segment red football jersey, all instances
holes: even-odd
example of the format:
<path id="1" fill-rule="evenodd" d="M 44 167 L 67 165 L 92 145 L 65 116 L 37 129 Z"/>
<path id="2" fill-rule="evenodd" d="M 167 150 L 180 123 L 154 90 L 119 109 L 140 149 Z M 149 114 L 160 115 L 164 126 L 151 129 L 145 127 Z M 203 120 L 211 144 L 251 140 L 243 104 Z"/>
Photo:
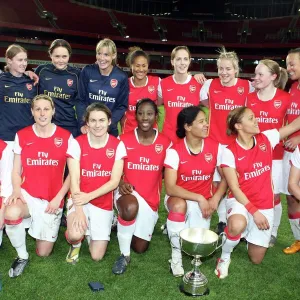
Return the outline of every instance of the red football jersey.
<path id="1" fill-rule="evenodd" d="M 227 145 L 233 141 L 234 137 L 226 135 L 226 132 L 227 124 L 226 124 L 228 113 L 232 110 L 238 107 L 244 106 L 246 102 L 246 99 L 250 89 L 250 84 L 248 80 L 238 79 L 237 77 L 236 85 L 229 87 L 223 86 L 219 78 L 214 79 L 206 81 L 201 90 L 201 100 L 209 99 L 209 136 L 218 142 L 222 144 Z"/>
<path id="2" fill-rule="evenodd" d="M 66 154 L 69 146 L 69 142 L 73 139 L 72 135 L 66 130 L 56 125 L 53 135 L 47 138 L 42 138 L 37 135 L 34 130 L 34 126 L 29 126 L 17 132 L 14 148 L 14 152 L 21 155 L 22 169 L 22 183 L 21 187 L 27 191 L 31 196 L 45 200 L 50 202 L 62 188 L 66 163 Z M 61 208 L 63 205 L 63 198 L 60 206 Z"/>
<path id="3" fill-rule="evenodd" d="M 158 87 L 160 82 L 160 78 L 156 76 L 147 76 L 147 80 L 146 85 L 141 87 L 135 86 L 133 82 L 132 77 L 128 79 L 129 81 L 129 88 L 128 109 L 125 114 L 125 118 L 123 128 L 123 133 L 126 133 L 132 131 L 137 127 L 137 123 L 136 119 L 135 114 L 136 105 L 138 101 L 144 98 L 148 98 L 152 100 L 157 104 L 157 99 Z"/>
<path id="4" fill-rule="evenodd" d="M 199 105 L 200 101 L 200 93 L 201 85 L 191 76 L 189 76 L 186 83 L 182 84 L 176 83 L 173 76 L 169 76 L 161 81 L 161 88 L 162 96 L 164 104 L 165 112 L 165 116 L 163 128 L 162 132 L 171 139 L 172 142 L 174 143 L 178 141 L 176 134 L 177 122 L 177 115 L 183 108 L 195 105 L 195 106 Z"/>
<path id="5" fill-rule="evenodd" d="M 88 138 L 88 134 L 84 134 L 76 138 L 72 143 L 70 149 L 67 154 L 68 156 L 80 161 L 80 191 L 87 193 L 94 191 L 110 180 L 113 166 L 116 160 L 120 160 L 124 155 L 125 150 L 123 145 L 123 150 L 122 148 L 120 140 L 108 134 L 108 138 L 104 147 L 98 149 L 91 147 Z M 113 191 L 110 192 L 88 202 L 104 210 L 112 210 L 113 206 Z"/>
<path id="6" fill-rule="evenodd" d="M 290 123 L 300 116 L 300 85 L 298 81 L 293 83 L 289 92 L 290 94 L 290 106 L 287 111 L 287 119 L 288 123 Z M 290 137 L 292 137 L 300 135 L 300 130 L 291 135 Z M 285 150 L 289 151 L 288 149 Z"/>
<path id="7" fill-rule="evenodd" d="M 130 183 L 135 189 L 145 200 L 152 209 L 153 211 L 157 211 L 159 206 L 162 181 L 162 175 L 163 167 L 166 151 L 170 146 L 171 142 L 167 137 L 162 134 L 157 132 L 154 142 L 150 145 L 143 145 L 139 142 L 135 129 L 134 131 L 120 136 L 120 138 L 125 144 L 127 155 L 124 162 L 124 182 Z"/>
<path id="8" fill-rule="evenodd" d="M 191 153 L 186 143 L 186 139 L 184 138 L 174 145 L 167 152 L 166 158 L 164 163 L 165 167 L 177 170 L 177 185 L 187 190 L 201 195 L 208 199 L 212 197 L 213 193 L 213 189 L 212 185 L 214 172 L 219 163 L 221 152 L 219 148 L 219 143 L 210 138 L 203 139 L 203 144 L 202 151 L 196 155 Z"/>
<path id="9" fill-rule="evenodd" d="M 276 89 L 276 93 L 272 99 L 268 101 L 261 101 L 258 97 L 257 92 L 251 93 L 247 96 L 247 105 L 254 113 L 259 125 L 260 131 L 265 131 L 271 129 L 279 129 L 284 126 L 286 119 L 286 115 L 287 111 L 290 106 L 290 95 L 286 92 L 280 89 Z M 275 148 L 273 152 L 273 160 L 282 160 L 284 151 L 282 140 Z"/>
<path id="10" fill-rule="evenodd" d="M 255 135 L 255 146 L 251 149 L 246 150 L 241 146 L 237 140 L 232 143 L 226 148 L 224 150 L 221 161 L 221 167 L 230 167 L 236 169 L 238 176 L 238 180 L 240 188 L 244 194 L 245 194 L 249 201 L 259 209 L 269 209 L 274 207 L 274 198 L 271 171 L 272 173 L 272 149 L 279 143 L 279 132 L 274 129 Z M 228 198 L 233 198 L 234 196 L 230 190 Z"/>

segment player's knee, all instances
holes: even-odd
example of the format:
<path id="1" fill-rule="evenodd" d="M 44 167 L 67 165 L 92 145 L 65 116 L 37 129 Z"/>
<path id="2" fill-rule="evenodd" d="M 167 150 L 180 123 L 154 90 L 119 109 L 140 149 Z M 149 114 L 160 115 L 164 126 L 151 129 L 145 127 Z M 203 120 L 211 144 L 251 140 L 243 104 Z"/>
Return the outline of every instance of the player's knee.
<path id="1" fill-rule="evenodd" d="M 177 213 L 181 213 L 185 214 L 187 210 L 187 204 L 185 200 L 178 198 L 177 198 L 172 201 L 172 207 L 169 209 L 172 210 L 172 211 Z"/>
<path id="2" fill-rule="evenodd" d="M 81 242 L 83 238 L 83 235 L 79 232 L 76 231 L 72 229 L 68 229 L 65 234 L 66 239 L 69 244 L 77 244 Z"/>
<path id="3" fill-rule="evenodd" d="M 36 254 L 40 257 L 46 257 L 50 256 L 51 252 L 52 252 L 52 248 L 50 249 L 46 249 L 36 248 Z"/>
<path id="4" fill-rule="evenodd" d="M 228 233 L 232 236 L 236 236 L 241 234 L 245 229 L 247 225 L 246 220 L 235 218 L 237 219 L 233 219 L 229 220 L 228 225 Z"/>
<path id="5" fill-rule="evenodd" d="M 13 207 L 8 207 L 10 206 L 6 207 L 4 215 L 5 219 L 15 221 L 15 220 L 19 220 L 22 216 L 22 212 L 21 209 L 15 206 Z"/>
<path id="6" fill-rule="evenodd" d="M 104 253 L 97 253 L 91 252 L 91 256 L 92 260 L 96 261 L 97 262 L 103 259 L 104 255 Z"/>
<path id="7" fill-rule="evenodd" d="M 149 243 L 145 244 L 147 245 L 132 245 L 132 248 L 135 253 L 140 254 L 144 253 L 148 250 L 149 246 Z"/>
<path id="8" fill-rule="evenodd" d="M 251 256 L 249 255 L 250 260 L 252 263 L 257 265 L 262 263 L 264 256 Z"/>
<path id="9" fill-rule="evenodd" d="M 121 208 L 123 209 L 119 211 L 121 218 L 126 221 L 131 221 L 135 219 L 138 212 L 139 206 L 138 207 L 138 202 L 130 202 L 124 207 Z"/>

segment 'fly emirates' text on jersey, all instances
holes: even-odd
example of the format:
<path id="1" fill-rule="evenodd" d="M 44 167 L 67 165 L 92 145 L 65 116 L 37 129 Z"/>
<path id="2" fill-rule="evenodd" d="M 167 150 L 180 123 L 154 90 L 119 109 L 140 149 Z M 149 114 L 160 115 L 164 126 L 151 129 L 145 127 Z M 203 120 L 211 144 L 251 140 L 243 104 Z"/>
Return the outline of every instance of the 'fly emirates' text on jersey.
<path id="1" fill-rule="evenodd" d="M 85 134 L 78 137 L 72 141 L 70 148 L 67 154 L 70 157 L 80 161 L 80 191 L 87 193 L 91 192 L 99 188 L 110 180 L 113 166 L 116 160 L 119 160 L 123 158 L 125 151 L 123 143 L 112 135 L 107 134 L 107 140 L 104 147 L 97 149 L 90 146 L 88 134 Z M 105 210 L 112 210 L 113 202 L 113 191 L 92 200 L 88 203 Z"/>
<path id="2" fill-rule="evenodd" d="M 133 77 L 129 78 L 129 92 L 128 105 L 128 109 L 125 114 L 125 118 L 123 128 L 123 133 L 132 132 L 137 126 L 136 116 L 135 113 L 136 105 L 138 101 L 144 98 L 148 98 L 152 100 L 157 103 L 158 86 L 160 82 L 160 78 L 156 76 L 147 76 L 147 81 L 145 86 L 135 86 L 133 82 Z"/>
<path id="3" fill-rule="evenodd" d="M 120 121 L 128 107 L 128 93 L 129 95 L 128 77 L 126 73 L 116 66 L 114 66 L 111 72 L 108 76 L 102 75 L 97 64 L 92 64 L 84 67 L 80 74 L 79 87 L 79 105 L 77 113 L 78 119 L 81 122 L 87 106 L 95 102 L 104 104 L 112 111 L 112 123 L 111 128 L 116 127 L 118 122 Z"/>
<path id="4" fill-rule="evenodd" d="M 14 141 L 15 135 L 18 131 L 34 123 L 31 112 L 31 103 L 32 99 L 36 96 L 37 90 L 30 78 L 24 75 L 20 77 L 15 77 L 9 72 L 5 72 L 0 75 L 0 139 L 7 141 Z"/>
<path id="5" fill-rule="evenodd" d="M 53 117 L 53 122 L 57 125 L 67 129 L 69 127 L 78 127 L 74 106 L 77 105 L 77 98 L 79 78 L 80 70 L 76 68 L 69 66 L 64 70 L 60 70 L 56 68 L 53 64 L 44 64 L 46 65 L 41 65 L 36 69 L 36 73 L 39 77 L 39 81 L 38 90 L 39 94 L 45 94 L 49 96 L 53 99 L 55 106 L 55 113 Z"/>
<path id="6" fill-rule="evenodd" d="M 171 149 L 167 150 L 166 158 L 164 164 L 166 168 L 177 170 L 177 185 L 191 192 L 201 194 L 204 198 L 208 199 L 213 196 L 213 177 L 216 167 L 220 165 L 221 151 L 220 144 L 210 138 L 203 139 L 202 150 L 199 154 L 192 154 L 189 149 L 186 143 L 186 138 L 180 140 L 177 144 L 173 145 Z"/>
<path id="7" fill-rule="evenodd" d="M 272 99 L 268 101 L 261 101 L 258 97 L 258 93 L 250 93 L 247 98 L 247 106 L 253 111 L 256 118 L 259 124 L 260 131 L 267 131 L 265 130 L 276 129 L 278 130 L 285 125 L 286 115 L 287 111 L 290 106 L 290 95 L 286 92 L 280 89 L 276 89 L 276 93 Z M 273 160 L 282 160 L 284 151 L 283 144 L 282 140 L 275 148 L 273 152 Z"/>
<path id="8" fill-rule="evenodd" d="M 162 184 L 162 177 L 163 165 L 167 149 L 170 147 L 170 140 L 165 136 L 157 131 L 156 132 L 156 137 L 151 145 L 143 145 L 139 143 L 136 130 L 132 131 L 132 132 L 121 135 L 120 138 L 123 141 L 126 148 L 127 156 L 124 162 L 124 182 L 130 183 L 135 189 L 144 199 L 152 209 L 153 211 L 157 211 L 159 206 L 161 186 Z"/>
<path id="9" fill-rule="evenodd" d="M 300 116 L 300 85 L 298 81 L 296 82 L 294 82 L 291 87 L 289 92 L 290 96 L 290 106 L 287 111 L 287 120 L 289 124 L 293 121 L 299 116 Z M 299 136 L 300 134 L 300 130 L 291 135 L 290 138 L 295 136 Z M 284 149 L 288 151 L 290 150 L 286 149 Z"/>
<path id="10" fill-rule="evenodd" d="M 73 138 L 69 132 L 61 127 L 55 126 L 52 136 L 45 138 L 38 137 L 34 129 L 34 125 L 25 128 L 19 131 L 16 136 L 14 148 L 14 152 L 21 155 L 22 169 L 22 183 L 21 187 L 27 191 L 31 196 L 45 200 L 50 202 L 62 188 L 66 163 L 66 155 L 70 142 Z M 63 199 L 60 206 L 61 208 L 63 205 Z"/>
<path id="11" fill-rule="evenodd" d="M 255 135 L 254 140 L 255 144 L 253 148 L 247 150 L 242 147 L 237 140 L 232 143 L 226 148 L 224 149 L 221 161 L 221 167 L 230 167 L 236 169 L 238 176 L 239 187 L 251 203 L 259 209 L 269 209 L 274 207 L 274 198 L 271 174 L 272 170 L 272 150 L 279 142 L 279 132 L 275 128 Z M 228 198 L 235 197 L 230 190 Z"/>
<path id="12" fill-rule="evenodd" d="M 201 86 L 190 74 L 187 79 L 187 80 L 184 84 L 180 84 L 176 83 L 173 75 L 161 80 L 161 90 L 159 94 L 163 99 L 164 106 L 165 110 L 165 118 L 162 132 L 171 139 L 174 144 L 178 139 L 176 135 L 177 119 L 178 114 L 183 108 L 191 106 L 195 106 L 199 105 L 200 101 L 200 92 Z"/>
<path id="13" fill-rule="evenodd" d="M 236 79 L 236 85 L 229 87 L 223 86 L 219 78 L 215 78 L 206 81 L 203 86 L 201 90 L 201 100 L 209 99 L 209 136 L 218 142 L 222 144 L 227 145 L 235 139 L 226 134 L 227 124 L 226 126 L 227 117 L 230 111 L 238 107 L 244 106 L 246 101 L 247 96 L 250 90 L 250 84 L 248 80 Z"/>

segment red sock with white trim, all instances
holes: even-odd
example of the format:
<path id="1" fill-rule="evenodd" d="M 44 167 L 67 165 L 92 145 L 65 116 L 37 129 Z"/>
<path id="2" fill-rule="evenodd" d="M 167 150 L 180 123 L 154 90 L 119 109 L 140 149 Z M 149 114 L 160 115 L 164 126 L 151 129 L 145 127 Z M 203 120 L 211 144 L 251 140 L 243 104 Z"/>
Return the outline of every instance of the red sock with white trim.
<path id="1" fill-rule="evenodd" d="M 300 212 L 297 212 L 293 214 L 289 214 L 289 220 L 292 232 L 295 239 L 296 240 L 300 241 Z"/>
<path id="2" fill-rule="evenodd" d="M 16 250 L 18 254 L 18 257 L 22 259 L 28 259 L 29 255 L 26 248 L 26 233 L 23 222 L 23 219 L 21 218 L 17 220 L 9 220 L 5 219 L 4 221 L 6 225 L 6 232 L 10 240 L 12 245 Z"/>
<path id="3" fill-rule="evenodd" d="M 128 221 L 123 220 L 120 216 L 118 216 L 117 233 L 118 240 L 121 253 L 125 256 L 130 256 L 130 248 L 133 235 L 135 230 L 136 220 Z"/>
<path id="4" fill-rule="evenodd" d="M 231 253 L 237 244 L 240 242 L 241 234 L 240 234 L 236 236 L 231 236 L 228 232 L 228 227 L 226 226 L 224 230 L 225 234 L 226 234 L 227 238 L 223 246 L 222 245 L 222 250 L 221 259 L 225 261 L 230 259 Z M 222 238 L 225 239 L 225 237 Z"/>

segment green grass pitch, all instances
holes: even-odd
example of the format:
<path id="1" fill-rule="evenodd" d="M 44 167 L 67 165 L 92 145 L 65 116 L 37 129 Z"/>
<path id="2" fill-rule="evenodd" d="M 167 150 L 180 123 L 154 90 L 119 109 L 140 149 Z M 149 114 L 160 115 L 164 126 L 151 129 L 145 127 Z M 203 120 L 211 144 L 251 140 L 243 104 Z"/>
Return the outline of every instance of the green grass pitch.
<path id="1" fill-rule="evenodd" d="M 178 291 L 178 285 L 182 280 L 171 275 L 168 262 L 171 250 L 167 236 L 161 233 L 160 227 L 166 220 L 166 212 L 161 202 L 160 215 L 149 250 L 143 254 L 132 253 L 131 262 L 125 274 L 118 276 L 112 274 L 111 269 L 115 260 L 119 255 L 119 251 L 116 233 L 112 233 L 107 253 L 102 261 L 96 262 L 91 261 L 86 241 L 81 249 L 80 260 L 76 266 L 69 265 L 64 261 L 69 247 L 64 238 L 64 228 L 60 228 L 60 233 L 52 255 L 47 258 L 40 258 L 35 253 L 35 242 L 31 237 L 27 236 L 27 243 L 30 256 L 30 264 L 19 278 L 12 279 L 8 278 L 8 271 L 16 254 L 7 237 L 3 238 L 3 247 L 0 251 L 0 272 L 3 278 L 3 289 L 0 293 L 0 300 L 71 299 L 138 299 L 152 299 L 156 300 L 179 299 L 190 299 Z M 300 289 L 299 254 L 285 255 L 281 250 L 292 243 L 293 239 L 287 217 L 285 198 L 281 198 L 284 210 L 277 245 L 269 250 L 262 264 L 256 265 L 251 264 L 247 256 L 246 243 L 240 243 L 233 253 L 228 277 L 223 280 L 219 280 L 214 273 L 216 259 L 220 254 L 220 249 L 211 256 L 204 259 L 200 269 L 209 279 L 210 295 L 203 298 L 213 300 L 233 300 L 237 299 L 268 300 L 300 299 Z M 106 289 L 102 292 L 93 293 L 88 286 L 89 281 L 101 281 Z M 191 270 L 191 257 L 183 255 L 184 268 L 186 272 Z M 212 229 L 216 227 L 217 219 L 215 215 L 212 220 Z"/>

